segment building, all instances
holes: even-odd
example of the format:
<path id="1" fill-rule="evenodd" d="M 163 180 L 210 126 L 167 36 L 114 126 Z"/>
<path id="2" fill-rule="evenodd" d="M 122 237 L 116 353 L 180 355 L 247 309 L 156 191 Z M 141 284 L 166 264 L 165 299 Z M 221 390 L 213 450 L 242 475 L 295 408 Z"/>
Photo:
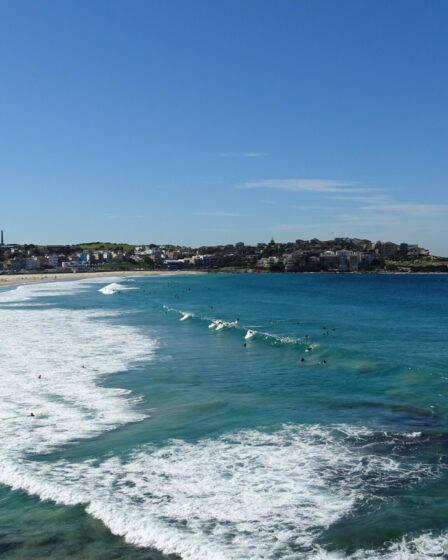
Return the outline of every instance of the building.
<path id="1" fill-rule="evenodd" d="M 59 266 L 59 258 L 57 254 L 52 254 L 48 256 L 48 265 L 53 268 L 58 268 Z"/>
<path id="2" fill-rule="evenodd" d="M 381 245 L 380 253 L 381 257 L 386 258 L 392 258 L 392 259 L 396 257 L 400 247 L 396 244 L 391 242 L 386 242 Z"/>
<path id="3" fill-rule="evenodd" d="M 323 270 L 333 270 L 338 269 L 340 259 L 337 253 L 333 251 L 325 251 L 320 254 L 320 262 Z"/>
<path id="4" fill-rule="evenodd" d="M 36 270 L 39 268 L 40 268 L 40 264 L 36 257 L 27 257 L 25 260 L 25 270 L 29 271 Z"/>

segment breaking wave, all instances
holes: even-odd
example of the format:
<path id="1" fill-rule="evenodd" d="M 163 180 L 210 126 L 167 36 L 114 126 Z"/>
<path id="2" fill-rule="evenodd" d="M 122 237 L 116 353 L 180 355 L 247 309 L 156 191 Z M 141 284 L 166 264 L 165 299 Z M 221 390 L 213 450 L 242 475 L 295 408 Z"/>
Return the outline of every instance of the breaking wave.
<path id="1" fill-rule="evenodd" d="M 272 345 L 304 345 L 314 349 L 319 345 L 311 344 L 307 339 L 287 336 L 283 336 L 259 330 L 252 326 L 245 326 L 240 324 L 239 320 L 227 321 L 211 317 L 200 316 L 194 313 L 180 310 L 165 306 L 164 307 L 166 311 L 175 313 L 181 315 L 181 320 L 191 319 L 195 319 L 208 324 L 209 328 L 216 330 L 232 329 L 244 333 L 248 339 L 252 339 L 266 342 Z"/>
<path id="2" fill-rule="evenodd" d="M 125 286 L 121 284 L 117 283 L 112 283 L 97 290 L 105 295 L 112 295 L 118 292 L 120 292 L 130 290 L 135 290 L 139 288 L 137 288 L 129 286 Z"/>
<path id="3" fill-rule="evenodd" d="M 8 462 L 0 468 L 1 480 L 14 488 L 21 488 L 32 494 L 64 504 L 86 504 L 87 512 L 100 519 L 116 534 L 139 546 L 157 548 L 167 553 L 177 553 L 187 560 L 224 560 L 328 557 L 314 544 L 317 537 L 341 517 L 348 514 L 356 504 L 374 494 L 378 486 L 408 484 L 435 475 L 426 465 L 405 465 L 389 457 L 361 454 L 345 444 L 342 436 L 356 433 L 355 428 L 343 427 L 331 429 L 314 426 L 286 426 L 273 433 L 248 430 L 198 442 L 172 441 L 160 449 L 149 445 L 139 448 L 126 460 L 115 457 L 102 461 L 39 463 L 23 460 L 15 464 Z"/>

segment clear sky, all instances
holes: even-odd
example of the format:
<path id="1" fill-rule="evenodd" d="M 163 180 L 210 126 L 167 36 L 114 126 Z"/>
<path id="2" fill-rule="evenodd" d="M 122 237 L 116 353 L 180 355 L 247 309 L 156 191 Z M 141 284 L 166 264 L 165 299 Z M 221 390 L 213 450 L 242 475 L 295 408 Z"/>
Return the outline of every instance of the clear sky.
<path id="1" fill-rule="evenodd" d="M 0 224 L 7 242 L 62 243 L 97 241 L 188 244 L 192 245 L 290 240 L 344 236 L 417 243 L 448 257 L 448 0 L 0 0 Z"/>

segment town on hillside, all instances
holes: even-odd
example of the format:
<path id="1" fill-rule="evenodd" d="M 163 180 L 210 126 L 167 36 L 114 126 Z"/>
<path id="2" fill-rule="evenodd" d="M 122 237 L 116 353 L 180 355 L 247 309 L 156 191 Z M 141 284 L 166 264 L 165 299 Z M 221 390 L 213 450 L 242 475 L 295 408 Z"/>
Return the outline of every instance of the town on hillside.
<path id="1" fill-rule="evenodd" d="M 326 241 L 316 239 L 279 243 L 273 241 L 248 246 L 242 242 L 216 246 L 202 246 L 197 248 L 175 245 L 162 245 L 150 244 L 137 246 L 126 244 L 98 242 L 72 245 L 5 244 L 2 230 L 0 245 L 0 274 L 115 271 L 132 270 L 189 270 L 263 272 L 420 272 L 448 272 L 448 259 L 430 255 L 429 251 L 415 244 L 384 242 L 353 238 L 337 238 Z"/>

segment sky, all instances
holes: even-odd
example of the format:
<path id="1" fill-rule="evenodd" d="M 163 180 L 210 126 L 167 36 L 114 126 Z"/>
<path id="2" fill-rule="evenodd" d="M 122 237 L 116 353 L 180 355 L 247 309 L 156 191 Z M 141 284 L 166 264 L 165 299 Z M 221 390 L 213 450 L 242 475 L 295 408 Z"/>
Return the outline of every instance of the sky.
<path id="1" fill-rule="evenodd" d="M 7 242 L 48 244 L 105 241 L 201 246 L 240 242 L 251 243 L 315 238 L 353 237 L 419 244 L 437 255 L 448 256 L 448 1 L 441 0 L 0 0 L 0 226 Z"/>

